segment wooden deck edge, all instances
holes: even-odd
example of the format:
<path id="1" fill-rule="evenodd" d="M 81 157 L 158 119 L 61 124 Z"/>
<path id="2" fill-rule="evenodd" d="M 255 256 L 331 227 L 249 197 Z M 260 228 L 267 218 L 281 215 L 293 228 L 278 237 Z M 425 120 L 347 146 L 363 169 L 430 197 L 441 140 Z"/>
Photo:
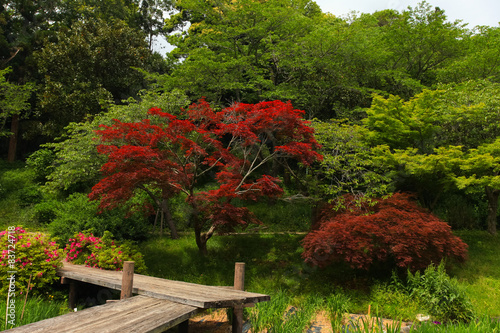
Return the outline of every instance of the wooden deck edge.
<path id="1" fill-rule="evenodd" d="M 47 319 L 37 322 L 21 326 L 4 331 L 10 333 L 55 333 L 54 329 L 61 333 L 65 333 L 75 332 L 75 329 L 64 329 L 65 323 L 69 323 L 82 322 L 82 329 L 76 331 L 81 332 L 90 332 L 86 329 L 87 325 L 104 324 L 108 323 L 109 318 L 96 318 L 93 322 L 89 323 L 89 317 L 98 312 L 114 311 L 118 311 L 121 307 L 127 303 L 134 302 L 138 297 L 144 299 L 149 297 L 143 296 L 135 296 L 130 298 L 116 302 L 108 303 L 96 306 L 76 312 L 68 313 L 60 316 Z M 200 312 L 198 308 L 178 304 L 185 307 L 183 313 L 175 317 L 169 317 L 168 312 L 163 315 L 158 315 L 158 317 L 163 316 L 163 318 L 157 320 L 156 326 L 142 330 L 141 333 L 161 333 L 168 329 L 176 326 L 188 320 Z M 140 317 L 141 311 L 148 313 L 149 311 L 143 308 L 143 300 L 139 306 L 134 304 L 137 309 L 128 305 L 124 311 L 131 314 L 131 316 L 136 316 Z M 124 332 L 122 327 L 108 327 L 106 332 L 110 333 L 114 332 L 119 333 Z M 111 321 L 109 324 L 112 325 Z"/>

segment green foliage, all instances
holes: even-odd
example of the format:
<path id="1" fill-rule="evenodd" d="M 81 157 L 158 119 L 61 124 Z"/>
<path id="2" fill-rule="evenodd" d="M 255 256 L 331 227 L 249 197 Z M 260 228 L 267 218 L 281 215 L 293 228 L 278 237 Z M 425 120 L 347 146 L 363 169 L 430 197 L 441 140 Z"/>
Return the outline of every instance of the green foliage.
<path id="1" fill-rule="evenodd" d="M 392 56 L 388 61 L 388 68 L 396 68 L 404 70 L 410 77 L 421 82 L 425 85 L 429 86 L 435 83 L 436 71 L 454 59 L 459 58 L 463 50 L 462 39 L 467 32 L 459 21 L 453 22 L 448 21 L 444 11 L 422 0 L 415 8 L 409 7 L 384 27 L 386 31 L 384 35 L 384 51 L 391 52 Z"/>
<path id="2" fill-rule="evenodd" d="M 44 148 L 36 151 L 29 156 L 26 161 L 26 166 L 32 169 L 35 175 L 35 180 L 43 184 L 47 181 L 47 177 L 53 172 L 54 164 L 56 157 L 54 151 L 50 149 Z"/>
<path id="3" fill-rule="evenodd" d="M 425 307 L 429 314 L 438 320 L 443 321 L 461 321 L 468 322 L 475 318 L 475 311 L 464 289 L 460 287 L 457 280 L 449 277 L 445 270 L 444 262 L 440 262 L 439 266 L 431 265 L 422 273 L 418 272 L 414 274 L 408 271 L 407 282 L 407 291 L 410 296 L 416 298 Z"/>
<path id="4" fill-rule="evenodd" d="M 301 307 L 297 307 L 293 306 L 293 298 L 283 291 L 279 290 L 273 296 L 269 302 L 258 303 L 253 311 L 250 311 L 250 322 L 253 330 L 257 332 L 264 331 L 276 333 L 283 333 L 294 332 L 299 333 L 303 332 L 311 322 L 313 314 L 319 309 L 322 301 L 319 297 L 312 295 L 302 302 Z"/>
<path id="5" fill-rule="evenodd" d="M 13 226 L 8 228 L 0 233 L 0 246 L 2 250 L 2 261 L 0 275 L 0 291 L 2 295 L 7 295 L 9 288 L 10 279 L 14 274 L 15 288 L 11 287 L 10 290 L 14 292 L 15 296 L 19 297 L 27 292 L 29 283 L 29 294 L 40 295 L 47 291 L 51 284 L 55 282 L 58 278 L 56 275 L 56 268 L 62 266 L 62 252 L 58 247 L 55 241 L 45 234 L 36 232 L 29 232 L 22 228 Z M 15 270 L 15 274 L 10 272 Z"/>
<path id="6" fill-rule="evenodd" d="M 189 102 L 184 95 L 176 90 L 171 92 L 158 93 L 153 91 L 142 92 L 140 100 L 129 99 L 126 105 L 113 105 L 110 110 L 97 115 L 91 120 L 79 123 L 73 123 L 66 127 L 67 134 L 59 142 L 46 144 L 45 147 L 53 150 L 55 154 L 55 162 L 50 166 L 51 172 L 47 177 L 48 181 L 45 188 L 50 192 L 67 191 L 71 193 L 77 190 L 84 191 L 89 190 L 100 179 L 100 169 L 105 160 L 104 156 L 97 153 L 95 131 L 99 129 L 100 124 L 111 125 L 114 118 L 126 122 L 134 122 L 147 118 L 147 111 L 152 107 L 160 107 L 165 111 L 174 114 L 178 113 L 182 107 L 186 106 Z"/>
<path id="7" fill-rule="evenodd" d="M 18 85 L 9 82 L 7 78 L 12 69 L 10 68 L 0 69 L 0 138 L 4 136 L 10 136 L 10 131 L 6 130 L 5 125 L 12 115 L 19 115 L 20 113 L 29 109 L 30 105 L 28 101 L 34 88 L 32 84 Z"/>
<path id="8" fill-rule="evenodd" d="M 364 132 L 362 127 L 344 122 L 333 120 L 329 122 L 314 121 L 315 137 L 322 146 L 319 152 L 323 155 L 323 159 L 315 168 L 311 176 L 313 180 L 308 182 L 309 191 L 325 201 L 334 199 L 341 195 L 348 193 L 361 196 L 379 196 L 388 194 L 389 190 L 390 178 L 387 177 L 387 166 L 382 163 L 380 156 L 366 144 L 363 136 Z"/>
<path id="9" fill-rule="evenodd" d="M 448 333 L 496 333 L 500 332 L 500 323 L 496 319 L 485 316 L 483 316 L 477 320 L 473 322 L 466 323 L 462 322 L 456 323 L 445 324 L 430 322 L 425 322 L 420 325 L 416 326 L 418 332 L 421 333 L 441 333 L 439 332 Z"/>
<path id="10" fill-rule="evenodd" d="M 142 87 L 142 75 L 136 71 L 132 67 L 144 68 L 146 59 L 150 53 L 142 32 L 130 28 L 125 22 L 118 20 L 107 21 L 100 19 L 76 21 L 69 29 L 60 29 L 56 35 L 56 40 L 47 40 L 42 50 L 34 54 L 40 74 L 45 78 L 39 96 L 40 100 L 39 107 L 44 134 L 55 137 L 61 134 L 64 127 L 70 123 L 84 121 L 86 116 L 97 114 L 107 107 L 113 100 L 119 101 L 130 96 L 135 96 Z"/>
<path id="11" fill-rule="evenodd" d="M 256 229 L 263 229 L 272 232 L 299 232 L 307 230 L 310 227 L 312 218 L 311 213 L 311 203 L 304 200 L 292 200 L 288 201 L 282 200 L 269 200 L 263 199 L 256 202 L 245 202 L 244 205 L 261 221 L 266 221 L 262 225 L 256 226 Z"/>
<path id="12" fill-rule="evenodd" d="M 349 296 L 344 293 L 340 292 L 339 293 L 335 293 L 331 295 L 326 298 L 326 310 L 330 318 L 331 324 L 334 331 L 340 330 L 342 328 L 342 324 L 345 314 L 349 312 L 351 305 L 351 300 Z"/>
<path id="13" fill-rule="evenodd" d="M 459 191 L 446 191 L 437 202 L 433 210 L 434 213 L 449 224 L 453 230 L 463 229 L 472 230 L 477 230 L 484 229 L 486 225 L 485 220 L 486 222 L 487 203 L 483 196 L 478 194 L 469 195 Z"/>
<path id="14" fill-rule="evenodd" d="M 106 231 L 102 238 L 96 237 L 91 233 L 87 232 L 78 232 L 74 237 L 69 239 L 64 251 L 66 255 L 66 260 L 71 263 L 109 270 L 122 270 L 124 261 L 134 261 L 134 271 L 137 273 L 144 273 L 146 269 L 143 257 L 136 246 L 127 240 L 119 243 L 112 239 L 113 235 Z"/>
<path id="15" fill-rule="evenodd" d="M 8 323 L 6 328 L 5 324 L 6 302 L 0 302 L 0 330 L 5 330 L 51 318 L 71 312 L 67 305 L 67 301 L 63 300 L 55 300 L 51 294 L 47 297 L 28 297 L 24 304 L 25 297 L 20 297 L 16 297 L 15 308 L 15 326 Z"/>
<path id="16" fill-rule="evenodd" d="M 406 321 L 414 321 L 416 315 L 424 312 L 424 307 L 417 298 L 413 297 L 406 292 L 406 290 L 396 283 L 381 283 L 379 282 L 372 286 L 370 293 L 370 301 L 372 313 L 378 317 L 388 318 Z"/>
<path id="17" fill-rule="evenodd" d="M 34 221 L 30 217 L 31 212 L 30 207 L 40 200 L 40 194 L 36 185 L 33 181 L 33 171 L 25 167 L 25 163 L 8 163 L 4 161 L 0 161 L 0 228 L 5 228 L 12 225 L 17 225 L 32 226 Z"/>
<path id="18" fill-rule="evenodd" d="M 149 231 L 148 221 L 142 214 L 138 213 L 132 214 L 128 217 L 125 209 L 117 209 L 113 211 L 98 214 L 97 202 L 90 202 L 86 194 L 76 193 L 69 196 L 66 200 L 61 202 L 55 201 L 49 201 L 36 206 L 34 210 L 39 210 L 39 214 L 47 216 L 54 213 L 55 217 L 48 226 L 50 231 L 53 236 L 57 237 L 59 243 L 61 244 L 78 232 L 85 230 L 91 230 L 96 236 L 103 236 L 105 231 L 109 231 L 119 239 L 142 240 L 146 239 Z"/>
<path id="19" fill-rule="evenodd" d="M 445 83 L 450 82 L 461 82 L 469 80 L 485 79 L 489 79 L 495 82 L 500 82 L 500 66 L 496 60 L 496 57 L 500 49 L 500 29 L 496 27 L 480 26 L 482 27 L 476 27 L 475 32 L 464 37 L 464 55 L 454 60 L 452 63 L 438 71 L 438 80 Z"/>

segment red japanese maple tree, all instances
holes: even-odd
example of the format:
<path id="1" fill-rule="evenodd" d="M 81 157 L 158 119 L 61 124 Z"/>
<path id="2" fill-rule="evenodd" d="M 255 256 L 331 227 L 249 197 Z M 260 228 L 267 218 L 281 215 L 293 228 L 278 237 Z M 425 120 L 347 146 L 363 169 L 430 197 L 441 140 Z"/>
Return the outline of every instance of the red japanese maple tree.
<path id="1" fill-rule="evenodd" d="M 204 99 L 193 104 L 178 117 L 154 108 L 148 111 L 152 117 L 159 117 L 162 121 L 156 122 L 146 119 L 138 123 L 124 123 L 116 120 L 112 126 L 103 126 L 99 132 L 102 142 L 98 147 L 99 152 L 109 157 L 102 169 L 103 179 L 93 187 L 89 197 L 94 200 L 100 200 L 101 209 L 110 209 L 126 202 L 134 196 L 137 190 L 146 191 L 165 215 L 173 237 L 177 237 L 175 225 L 170 217 L 168 199 L 182 192 L 186 195 L 193 212 L 191 222 L 194 228 L 197 244 L 202 254 L 207 252 L 206 243 L 216 230 L 231 230 L 238 225 L 245 225 L 250 222 L 258 223 L 257 219 L 244 207 L 237 207 L 232 204 L 233 199 L 254 200 L 262 196 L 275 197 L 283 194 L 277 178 L 263 173 L 264 166 L 272 162 L 278 161 L 286 164 L 287 160 L 293 159 L 307 165 L 322 158 L 315 150 L 319 147 L 313 135 L 313 130 L 303 118 L 304 112 L 293 108 L 290 102 L 273 101 L 254 104 L 236 104 L 218 112 L 214 111 Z M 208 191 L 197 191 L 201 177 L 214 176 L 219 187 Z"/>
<path id="2" fill-rule="evenodd" d="M 327 206 L 314 229 L 304 238 L 303 243 L 304 248 L 303 257 L 308 263 L 322 267 L 337 262 L 346 262 L 353 268 L 368 269 L 375 263 L 393 263 L 398 267 L 408 268 L 413 271 L 423 269 L 432 263 L 438 264 L 443 258 L 447 257 L 462 261 L 466 259 L 467 253 L 467 245 L 458 238 L 452 234 L 450 226 L 417 204 L 410 194 L 397 193 L 386 199 L 380 199 L 373 207 L 363 207 L 352 205 L 348 208 L 334 210 Z M 345 202 L 349 203 L 352 198 L 345 196 Z"/>

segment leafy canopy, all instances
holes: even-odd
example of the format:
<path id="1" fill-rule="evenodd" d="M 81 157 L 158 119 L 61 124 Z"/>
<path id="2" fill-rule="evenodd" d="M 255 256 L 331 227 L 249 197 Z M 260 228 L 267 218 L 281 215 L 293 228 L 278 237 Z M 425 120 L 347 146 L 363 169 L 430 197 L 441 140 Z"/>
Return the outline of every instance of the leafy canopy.
<path id="1" fill-rule="evenodd" d="M 164 199 L 184 192 L 193 211 L 192 220 L 201 252 L 207 251 L 204 245 L 215 231 L 232 230 L 235 226 L 257 221 L 245 207 L 237 207 L 232 204 L 232 199 L 255 200 L 262 196 L 275 197 L 282 194 L 278 178 L 263 172 L 272 163 L 287 163 L 291 158 L 307 166 L 322 157 L 315 151 L 319 146 L 313 135 L 314 131 L 302 117 L 304 112 L 293 108 L 291 104 L 279 101 L 263 102 L 256 104 L 236 104 L 216 113 L 204 99 L 193 104 L 178 117 L 157 108 L 150 109 L 149 114 L 162 119 L 163 123 L 154 123 L 149 119 L 133 123 L 117 121 L 111 126 L 103 125 L 99 133 L 103 142 L 97 149 L 108 158 L 101 170 L 104 177 L 92 190 L 91 199 L 100 201 L 101 208 L 110 209 L 117 206 L 133 197 L 138 189 L 157 193 Z M 214 176 L 218 185 L 213 190 L 197 191 L 204 183 L 205 178 Z M 200 233 L 208 228 L 204 240 Z"/>

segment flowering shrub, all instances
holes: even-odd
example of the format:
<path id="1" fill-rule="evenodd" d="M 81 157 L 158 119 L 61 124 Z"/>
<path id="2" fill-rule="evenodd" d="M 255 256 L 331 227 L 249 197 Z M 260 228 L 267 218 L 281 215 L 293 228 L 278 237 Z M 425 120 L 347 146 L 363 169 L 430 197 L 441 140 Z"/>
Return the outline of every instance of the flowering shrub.
<path id="1" fill-rule="evenodd" d="M 458 238 L 452 234 L 450 226 L 418 205 L 409 194 L 397 193 L 386 199 L 381 199 L 372 207 L 365 207 L 353 206 L 349 204 L 353 199 L 345 196 L 346 204 L 352 208 L 335 210 L 330 207 L 323 212 L 317 227 L 304 238 L 303 244 L 304 248 L 303 257 L 310 264 L 321 266 L 326 266 L 334 262 L 344 261 L 354 268 L 369 269 L 373 264 L 388 263 L 394 263 L 397 267 L 408 268 L 413 271 L 424 269 L 431 263 L 439 263 L 445 256 L 461 261 L 466 260 L 467 250 L 467 245 Z"/>
<path id="2" fill-rule="evenodd" d="M 66 256 L 66 260 L 74 264 L 79 264 L 91 267 L 110 270 L 122 270 L 124 261 L 135 261 L 134 269 L 136 273 L 141 273 L 145 271 L 146 267 L 142 255 L 131 243 L 125 242 L 118 244 L 112 238 L 112 234 L 106 231 L 102 238 L 96 237 L 91 233 L 84 233 L 80 232 L 70 239 L 64 250 Z"/>
<path id="3" fill-rule="evenodd" d="M 7 230 L 0 232 L 0 247 L 2 250 L 2 255 L 0 277 L 0 294 L 6 295 L 12 275 L 14 274 L 15 286 L 15 292 L 17 295 L 26 293 L 31 275 L 30 290 L 30 294 L 37 295 L 44 293 L 45 289 L 58 279 L 56 275 L 56 268 L 62 266 L 62 253 L 55 241 L 45 234 L 37 232 L 30 232 L 20 227 L 9 227 Z"/>

